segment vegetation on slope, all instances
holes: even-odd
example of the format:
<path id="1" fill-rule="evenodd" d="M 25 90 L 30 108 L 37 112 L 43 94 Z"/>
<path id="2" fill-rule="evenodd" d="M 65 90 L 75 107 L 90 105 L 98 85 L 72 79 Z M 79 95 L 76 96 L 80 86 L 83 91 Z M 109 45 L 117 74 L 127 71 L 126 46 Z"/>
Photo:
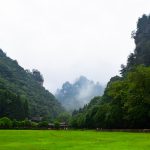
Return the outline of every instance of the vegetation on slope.
<path id="1" fill-rule="evenodd" d="M 121 77 L 117 76 L 113 77 L 108 84 L 102 97 L 93 99 L 91 103 L 96 100 L 96 106 L 94 103 L 91 107 L 91 104 L 90 104 L 77 112 L 73 113 L 73 117 L 71 123 L 73 127 L 80 128 L 150 128 L 150 16 L 143 15 L 141 19 L 140 17 L 137 24 L 137 30 L 131 35 L 135 40 L 136 47 L 134 53 L 131 53 L 128 58 L 127 65 L 122 65 L 121 73 L 122 75 Z"/>
<path id="2" fill-rule="evenodd" d="M 50 92 L 45 89 L 42 85 L 44 80 L 42 76 L 38 70 L 34 70 L 31 72 L 27 70 L 25 70 L 20 66 L 18 64 L 16 60 L 12 60 L 11 58 L 7 57 L 5 53 L 1 50 L 0 51 L 0 95 L 2 95 L 0 98 L 0 117 L 6 116 L 11 118 L 22 119 L 26 117 L 33 118 L 37 118 L 41 117 L 49 120 L 54 118 L 60 114 L 63 110 L 63 109 L 60 104 Z M 26 109 L 24 113 L 24 108 Z M 24 106 L 24 105 L 28 105 L 29 106 Z"/>

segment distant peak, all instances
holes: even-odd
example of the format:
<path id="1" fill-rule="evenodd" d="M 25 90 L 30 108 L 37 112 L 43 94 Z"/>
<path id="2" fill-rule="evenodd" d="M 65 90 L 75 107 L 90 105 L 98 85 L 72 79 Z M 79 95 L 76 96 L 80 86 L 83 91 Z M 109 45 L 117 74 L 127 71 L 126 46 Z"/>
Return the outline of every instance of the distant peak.
<path id="1" fill-rule="evenodd" d="M 84 76 L 83 75 L 81 76 L 80 77 L 76 79 L 75 83 L 78 82 L 87 82 L 89 80 Z"/>
<path id="2" fill-rule="evenodd" d="M 84 76 L 82 75 L 78 78 L 81 80 L 86 80 L 88 79 Z"/>
<path id="3" fill-rule="evenodd" d="M 69 83 L 68 81 L 64 83 L 62 87 L 63 89 L 67 89 L 71 87 L 70 81 Z"/>

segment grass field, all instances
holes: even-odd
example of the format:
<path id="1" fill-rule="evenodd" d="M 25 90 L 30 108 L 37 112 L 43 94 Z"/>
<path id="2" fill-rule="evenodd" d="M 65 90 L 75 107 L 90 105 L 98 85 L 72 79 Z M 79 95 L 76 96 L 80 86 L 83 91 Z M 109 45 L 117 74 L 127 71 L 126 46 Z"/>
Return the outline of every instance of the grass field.
<path id="1" fill-rule="evenodd" d="M 44 130 L 46 131 L 40 130 L 0 130 L 0 150 L 150 150 L 150 134 L 148 133 L 135 133 L 115 132 L 107 132 L 85 131 L 56 131 Z"/>

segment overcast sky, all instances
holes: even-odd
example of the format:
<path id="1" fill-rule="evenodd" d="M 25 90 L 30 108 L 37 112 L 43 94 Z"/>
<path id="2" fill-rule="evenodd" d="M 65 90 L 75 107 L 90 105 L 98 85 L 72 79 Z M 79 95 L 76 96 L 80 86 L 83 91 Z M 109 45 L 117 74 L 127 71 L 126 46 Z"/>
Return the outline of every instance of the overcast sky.
<path id="1" fill-rule="evenodd" d="M 22 66 L 26 69 L 31 69 L 35 68 L 42 72 L 45 79 L 45 87 L 54 93 L 57 88 L 60 88 L 63 82 L 68 81 L 72 82 L 81 75 L 87 76 L 87 78 L 97 81 L 105 85 L 113 75 L 119 74 L 120 66 L 121 64 L 126 63 L 127 56 L 133 51 L 135 46 L 132 38 L 131 40 L 131 31 L 136 29 L 136 23 L 139 17 L 141 17 L 143 13 L 150 14 L 150 0 L 0 0 L 0 47 L 12 58 L 17 60 L 21 66 Z"/>

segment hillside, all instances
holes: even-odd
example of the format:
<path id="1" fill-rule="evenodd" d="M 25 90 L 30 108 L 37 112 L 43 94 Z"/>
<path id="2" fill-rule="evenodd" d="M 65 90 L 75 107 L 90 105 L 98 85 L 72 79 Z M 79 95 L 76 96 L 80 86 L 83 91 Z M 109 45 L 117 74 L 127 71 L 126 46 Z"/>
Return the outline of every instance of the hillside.
<path id="1" fill-rule="evenodd" d="M 136 47 L 133 53 L 132 53 L 128 56 L 127 63 L 126 65 L 121 65 L 121 73 L 123 76 L 128 72 L 133 70 L 133 68 L 137 66 L 142 64 L 143 65 L 147 67 L 149 67 L 150 65 L 150 16 L 148 16 L 144 14 L 141 18 L 140 17 L 137 23 L 137 29 L 134 31 L 132 31 L 132 38 L 134 39 L 136 46 Z"/>
<path id="2" fill-rule="evenodd" d="M 81 109 L 77 111 L 73 112 L 73 117 L 71 123 L 73 127 L 80 128 L 111 128 L 109 129 L 123 128 L 136 129 L 141 128 L 145 129 L 146 128 L 150 128 L 150 16 L 143 15 L 137 22 L 137 27 L 136 31 L 132 32 L 132 36 L 135 41 L 136 47 L 133 53 L 130 54 L 127 60 L 127 64 L 121 66 L 121 76 L 112 77 L 110 81 L 109 81 L 102 97 L 98 97 L 93 99 L 88 105 Z"/>
<path id="3" fill-rule="evenodd" d="M 103 88 L 99 83 L 94 83 L 94 82 L 89 80 L 85 77 L 83 76 L 81 76 L 72 84 L 68 82 L 65 82 L 62 87 L 62 88 L 57 90 L 56 95 L 56 97 L 60 102 L 67 110 L 72 111 L 75 109 L 78 109 L 82 107 L 86 104 L 88 104 L 91 99 L 96 96 L 102 95 L 104 90 L 104 86 Z"/>
<path id="4" fill-rule="evenodd" d="M 63 109 L 60 104 L 50 92 L 43 87 L 43 84 L 44 80 L 42 76 L 38 70 L 33 70 L 31 73 L 29 70 L 25 70 L 20 66 L 19 65 L 16 60 L 13 60 L 6 55 L 1 49 L 0 51 L 0 89 L 8 93 L 8 92 L 14 94 L 13 98 L 14 96 L 19 97 L 20 100 L 25 102 L 25 100 L 27 105 L 28 103 L 28 117 L 31 118 L 36 118 L 41 117 L 49 119 L 51 119 L 55 117 L 60 113 L 64 110 Z M 3 108 L 3 112 L 2 113 L 2 108 L 0 108 L 0 116 L 3 116 L 9 114 L 5 112 L 13 101 L 14 100 L 10 99 L 10 105 L 8 102 L 7 106 L 5 103 L 5 108 Z M 19 107 L 20 106 L 15 107 L 16 103 L 13 104 L 15 108 Z M 15 118 L 17 117 L 12 116 L 10 117 Z M 0 97 L 1 99 L 1 103 L 2 101 L 2 97 Z M 9 111 L 13 111 L 10 108 Z"/>

